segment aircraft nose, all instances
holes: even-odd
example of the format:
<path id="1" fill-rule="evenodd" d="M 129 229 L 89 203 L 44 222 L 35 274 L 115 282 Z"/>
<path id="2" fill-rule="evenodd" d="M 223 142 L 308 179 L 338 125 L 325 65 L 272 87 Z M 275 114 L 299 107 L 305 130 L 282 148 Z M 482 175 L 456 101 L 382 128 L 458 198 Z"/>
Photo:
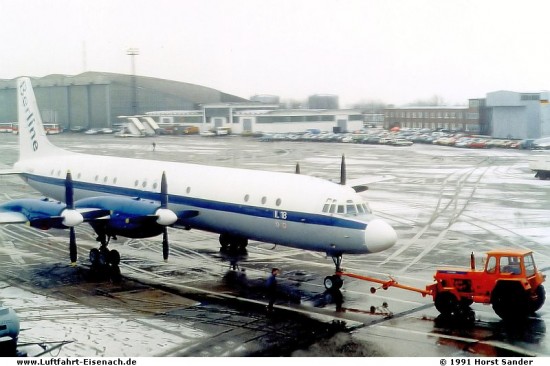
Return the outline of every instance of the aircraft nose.
<path id="1" fill-rule="evenodd" d="M 369 252 L 373 253 L 382 251 L 387 249 L 391 247 L 396 243 L 397 239 L 397 235 L 395 231 L 389 224 L 384 221 L 380 219 L 375 219 L 369 223 L 365 231 L 365 243 L 367 247 Z"/>

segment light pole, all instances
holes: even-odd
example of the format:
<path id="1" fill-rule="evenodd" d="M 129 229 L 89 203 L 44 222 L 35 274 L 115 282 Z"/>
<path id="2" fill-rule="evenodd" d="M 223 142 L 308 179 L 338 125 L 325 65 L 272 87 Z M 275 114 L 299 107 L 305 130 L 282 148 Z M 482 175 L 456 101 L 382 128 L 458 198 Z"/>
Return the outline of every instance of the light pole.
<path id="1" fill-rule="evenodd" d="M 132 74 L 132 107 L 133 115 L 137 115 L 138 106 L 137 97 L 136 75 L 135 70 L 135 56 L 139 55 L 139 49 L 137 48 L 130 48 L 126 51 L 127 55 L 131 56 Z"/>

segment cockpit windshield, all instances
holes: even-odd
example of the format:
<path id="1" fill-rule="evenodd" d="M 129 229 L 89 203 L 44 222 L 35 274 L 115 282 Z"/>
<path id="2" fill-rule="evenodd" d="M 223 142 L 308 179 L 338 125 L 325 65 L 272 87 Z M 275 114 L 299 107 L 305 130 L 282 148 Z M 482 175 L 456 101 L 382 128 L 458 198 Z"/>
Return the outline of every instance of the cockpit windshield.
<path id="1" fill-rule="evenodd" d="M 322 212 L 325 213 L 335 214 L 350 216 L 355 216 L 362 215 L 371 214 L 372 212 L 370 208 L 366 202 L 361 201 L 347 200 L 344 202 L 340 202 L 335 199 L 327 199 L 323 207 Z"/>

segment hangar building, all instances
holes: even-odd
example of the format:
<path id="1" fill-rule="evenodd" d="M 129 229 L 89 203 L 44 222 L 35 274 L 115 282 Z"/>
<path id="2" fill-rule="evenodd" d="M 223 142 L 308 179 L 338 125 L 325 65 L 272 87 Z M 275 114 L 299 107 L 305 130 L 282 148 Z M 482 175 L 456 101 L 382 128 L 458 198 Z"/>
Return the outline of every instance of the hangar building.
<path id="1" fill-rule="evenodd" d="M 141 114 L 153 110 L 180 110 L 199 109 L 199 104 L 210 103 L 223 103 L 246 102 L 246 99 L 224 93 L 214 89 L 192 84 L 148 77 L 109 73 L 87 72 L 76 76 L 58 75 L 51 75 L 40 78 L 31 78 L 37 100 L 44 122 L 60 124 L 64 129 L 82 129 L 110 127 L 119 122 L 117 116 Z M 17 122 L 16 79 L 11 80 L 0 80 L 0 123 Z"/>
<path id="2" fill-rule="evenodd" d="M 521 139 L 538 138 L 546 136 L 550 136 L 550 92 L 521 93 L 509 91 L 495 91 L 487 94 L 487 106 L 489 114 L 489 121 L 491 128 L 491 136 L 499 138 L 509 138 L 511 137 Z"/>

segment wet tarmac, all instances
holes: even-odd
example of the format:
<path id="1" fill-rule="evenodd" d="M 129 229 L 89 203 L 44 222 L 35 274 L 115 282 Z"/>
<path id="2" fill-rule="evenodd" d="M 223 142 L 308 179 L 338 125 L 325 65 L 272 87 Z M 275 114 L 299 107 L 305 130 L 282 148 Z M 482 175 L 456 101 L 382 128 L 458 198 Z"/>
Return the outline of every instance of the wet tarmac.
<path id="1" fill-rule="evenodd" d="M 373 284 L 347 278 L 340 294 L 325 293 L 322 279 L 334 271 L 334 264 L 322 253 L 316 253 L 251 241 L 245 254 L 221 253 L 216 234 L 170 229 L 171 257 L 167 263 L 163 262 L 161 238 L 134 240 L 122 238 L 108 245 L 121 253 L 120 276 L 95 273 L 88 265 L 88 250 L 97 246 L 93 232 L 86 224 L 77 227 L 79 259 L 77 268 L 68 266 L 68 233 L 60 230 L 40 231 L 25 226 L 7 225 L 0 228 L 0 302 L 16 310 L 21 319 L 20 349 L 30 355 L 63 356 L 311 356 L 550 356 L 546 325 L 550 320 L 549 302 L 525 323 L 511 325 L 500 320 L 489 306 L 474 304 L 475 322 L 467 323 L 441 319 L 430 298 L 395 288 L 369 293 Z M 364 194 L 374 212 L 388 221 L 397 231 L 399 239 L 395 248 L 374 255 L 344 256 L 343 267 L 350 272 L 380 277 L 391 275 L 401 283 L 424 288 L 432 279 L 437 266 L 469 266 L 470 252 L 476 252 L 479 267 L 483 251 L 498 248 L 528 248 L 534 251 L 538 267 L 547 275 L 550 268 L 550 182 L 535 180 L 527 165 L 534 152 L 511 150 L 469 150 L 427 145 L 401 147 L 322 143 L 264 142 L 242 137 L 207 138 L 196 136 L 134 139 L 66 134 L 51 137 L 55 144 L 80 152 L 292 172 L 297 161 L 303 173 L 338 181 L 340 156 L 345 153 L 349 179 L 373 176 L 378 178 Z M 16 177 L 4 176 L 0 178 L 2 200 L 40 196 Z M 266 314 L 264 282 L 272 266 L 281 268 L 279 295 L 274 314 Z M 0 134 L 0 168 L 8 168 L 17 159 L 17 136 Z"/>

